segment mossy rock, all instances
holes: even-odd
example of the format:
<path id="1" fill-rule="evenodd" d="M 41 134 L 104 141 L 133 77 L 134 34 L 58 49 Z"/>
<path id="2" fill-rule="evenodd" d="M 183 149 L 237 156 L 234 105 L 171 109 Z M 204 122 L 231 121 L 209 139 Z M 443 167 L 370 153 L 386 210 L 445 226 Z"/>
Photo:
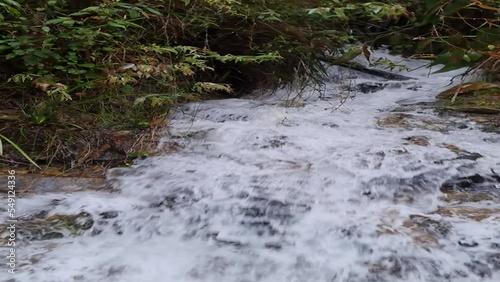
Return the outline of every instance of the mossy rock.
<path id="1" fill-rule="evenodd" d="M 469 113 L 490 114 L 500 114 L 500 84 L 490 83 L 482 83 L 479 82 L 475 83 L 469 83 L 453 87 L 437 95 L 437 98 L 446 99 L 450 98 L 450 101 L 446 104 L 445 108 Z"/>
<path id="2" fill-rule="evenodd" d="M 42 214 L 37 216 L 17 220 L 16 227 L 17 238 L 21 240 L 32 241 L 56 239 L 71 236 L 75 236 L 83 234 L 85 231 L 90 229 L 94 225 L 94 221 L 91 215 L 86 212 L 82 212 L 75 215 L 66 215 L 56 214 L 46 217 Z M 0 224 L 0 242 L 8 240 L 9 232 L 8 228 L 10 224 Z"/>

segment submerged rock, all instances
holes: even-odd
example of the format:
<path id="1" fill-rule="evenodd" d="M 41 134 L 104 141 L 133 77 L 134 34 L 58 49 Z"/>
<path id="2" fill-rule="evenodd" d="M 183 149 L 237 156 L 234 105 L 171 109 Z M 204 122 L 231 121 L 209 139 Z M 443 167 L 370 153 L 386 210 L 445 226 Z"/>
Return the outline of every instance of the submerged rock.
<path id="1" fill-rule="evenodd" d="M 474 202 L 488 200 L 500 202 L 500 176 L 495 173 L 488 175 L 484 175 L 476 174 L 464 177 L 459 177 L 448 180 L 441 186 L 440 191 L 445 194 L 443 199 L 449 201 Z"/>
<path id="2" fill-rule="evenodd" d="M 436 213 L 442 216 L 447 217 L 458 217 L 471 219 L 477 221 L 481 221 L 485 219 L 491 218 L 495 220 L 500 220 L 500 208 L 481 208 L 466 206 L 442 206 L 444 207 L 439 207 Z"/>
<path id="3" fill-rule="evenodd" d="M 31 241 L 56 239 L 68 236 L 74 236 L 83 234 L 87 230 L 91 229 L 94 224 L 94 220 L 90 214 L 86 212 L 82 212 L 75 215 L 68 215 L 56 214 L 42 218 L 39 216 L 35 216 L 17 219 L 16 227 L 17 237 L 20 240 Z M 0 224 L 0 241 L 7 240 L 9 233 L 8 234 L 7 224 Z"/>
<path id="4" fill-rule="evenodd" d="M 425 136 L 410 136 L 403 139 L 407 141 L 408 142 L 404 144 L 412 144 L 420 146 L 428 146 L 429 144 L 429 139 Z"/>

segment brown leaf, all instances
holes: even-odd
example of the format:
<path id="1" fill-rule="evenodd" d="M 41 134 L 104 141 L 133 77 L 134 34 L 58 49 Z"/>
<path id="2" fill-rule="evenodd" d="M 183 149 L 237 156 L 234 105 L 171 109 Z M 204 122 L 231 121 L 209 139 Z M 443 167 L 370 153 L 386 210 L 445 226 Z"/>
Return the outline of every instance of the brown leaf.
<path id="1" fill-rule="evenodd" d="M 500 84 L 496 83 L 474 82 L 470 83 L 464 83 L 453 87 L 447 90 L 440 93 L 436 96 L 436 98 L 441 99 L 450 98 L 456 95 L 461 94 L 471 94 L 471 92 L 478 90 L 493 88 L 500 88 Z"/>

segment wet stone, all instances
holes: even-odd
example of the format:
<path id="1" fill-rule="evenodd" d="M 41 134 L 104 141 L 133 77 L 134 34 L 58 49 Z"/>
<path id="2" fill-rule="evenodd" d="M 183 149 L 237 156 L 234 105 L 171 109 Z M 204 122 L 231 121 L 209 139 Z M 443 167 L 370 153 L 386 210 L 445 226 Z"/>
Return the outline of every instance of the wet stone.
<path id="1" fill-rule="evenodd" d="M 269 242 L 271 243 L 265 243 L 265 247 L 268 249 L 276 250 L 280 250 L 282 249 L 282 245 L 279 243 Z"/>
<path id="2" fill-rule="evenodd" d="M 441 186 L 440 191 L 446 194 L 447 198 L 451 200 L 468 201 L 497 200 L 495 201 L 500 201 L 500 177 L 495 173 L 488 175 L 484 175 L 476 174 L 464 177 L 459 177 L 448 180 Z"/>
<path id="3" fill-rule="evenodd" d="M 154 203 L 149 206 L 152 208 L 158 208 L 165 207 L 169 209 L 173 209 L 184 206 L 191 205 L 199 200 L 192 189 L 188 188 L 178 188 L 171 192 L 171 194 L 164 197 L 162 201 Z"/>
<path id="4" fill-rule="evenodd" d="M 415 265 L 417 259 L 403 257 L 401 258 L 395 257 L 387 257 L 383 258 L 378 262 L 370 265 L 369 270 L 372 273 L 380 274 L 389 275 L 396 278 L 401 279 L 407 276 L 408 273 L 418 270 Z"/>
<path id="5" fill-rule="evenodd" d="M 387 195 L 380 193 L 376 194 L 377 198 L 383 198 L 392 197 L 398 198 L 418 195 L 425 193 L 434 192 L 434 187 L 439 181 L 439 172 L 437 172 L 419 174 L 408 178 L 400 178 L 388 175 L 380 176 L 372 179 L 364 185 L 370 189 L 364 191 L 369 191 L 379 187 L 383 189 L 376 189 L 382 191 L 387 191 Z M 368 194 L 371 198 L 371 192 L 363 192 Z"/>
<path id="6" fill-rule="evenodd" d="M 49 232 L 44 234 L 43 233 L 40 237 L 40 240 L 47 240 L 63 238 L 64 236 L 64 234 L 59 232 Z"/>
<path id="7" fill-rule="evenodd" d="M 458 243 L 460 246 L 469 248 L 476 247 L 479 245 L 476 241 L 469 239 L 462 239 L 458 241 Z"/>
<path id="8" fill-rule="evenodd" d="M 451 229 L 451 225 L 445 222 L 441 221 L 434 220 L 428 217 L 419 215 L 411 215 L 409 219 L 405 220 L 402 225 L 406 229 L 392 228 L 391 234 L 402 233 L 412 238 L 413 242 L 426 249 L 433 248 L 441 248 L 441 245 L 439 244 L 439 240 L 446 237 L 450 233 Z"/>
<path id="9" fill-rule="evenodd" d="M 482 262 L 475 260 L 465 264 L 466 267 L 473 273 L 481 277 L 481 278 L 490 277 L 492 276 L 492 272 L 489 266 L 486 264 Z"/>
<path id="10" fill-rule="evenodd" d="M 451 227 L 450 225 L 444 222 L 434 220 L 424 216 L 418 215 L 410 215 L 410 220 L 416 225 L 420 228 L 431 234 L 435 236 L 441 237 L 445 237 L 446 236 L 450 233 Z"/>
<path id="11" fill-rule="evenodd" d="M 492 266 L 494 270 L 500 270 L 500 253 L 494 253 L 489 255 L 488 254 L 486 261 Z"/>
<path id="12" fill-rule="evenodd" d="M 66 215 L 56 214 L 46 217 L 39 217 L 31 216 L 17 219 L 16 227 L 17 237 L 19 240 L 28 241 L 47 240 L 56 239 L 68 236 L 73 236 L 82 235 L 87 230 L 91 229 L 94 224 L 94 220 L 90 214 L 82 211 L 80 214 L 74 215 Z M 8 235 L 5 228 L 7 225 L 0 224 L 0 241 L 5 240 Z"/>
<path id="13" fill-rule="evenodd" d="M 494 136 L 496 137 L 492 137 L 484 138 L 483 141 L 489 143 L 500 143 L 500 137 Z"/>
<path id="14" fill-rule="evenodd" d="M 286 145 L 288 137 L 286 136 L 276 136 L 274 137 L 263 141 L 264 143 L 264 145 L 260 145 L 259 147 L 260 149 L 279 148 L 280 148 Z M 258 146 L 259 144 L 257 143 L 253 145 L 255 146 L 256 145 Z"/>
<path id="15" fill-rule="evenodd" d="M 104 178 L 76 177 L 48 177 L 29 175 L 20 175 L 16 177 L 17 187 L 23 187 L 23 191 L 26 192 L 41 193 L 39 194 L 47 193 L 72 192 L 94 190 L 106 190 L 110 188 Z M 0 180 L 4 180 L 2 176 L 0 176 Z"/>
<path id="16" fill-rule="evenodd" d="M 354 90 L 359 92 L 367 94 L 368 93 L 373 93 L 384 89 L 387 85 L 386 83 L 368 82 L 364 83 L 361 83 L 357 84 Z"/>
<path id="17" fill-rule="evenodd" d="M 337 128 L 340 126 L 336 124 L 331 122 L 327 122 L 329 123 L 322 123 L 322 126 L 333 128 Z"/>
<path id="18" fill-rule="evenodd" d="M 481 221 L 490 218 L 496 220 L 500 219 L 500 209 L 496 208 L 483 208 L 473 207 L 461 205 L 455 206 L 447 206 L 439 207 L 435 213 L 445 217 L 455 217 L 453 216 L 460 217 L 470 219 L 477 221 Z"/>
<path id="19" fill-rule="evenodd" d="M 241 226 L 244 226 L 248 228 L 258 236 L 274 236 L 282 233 L 282 226 L 290 224 L 294 222 L 296 217 L 310 210 L 309 206 L 301 204 L 297 204 L 275 200 L 269 199 L 262 197 L 250 197 L 246 199 L 245 206 L 240 207 L 239 211 L 243 215 L 243 219 L 239 222 Z"/>
<path id="20" fill-rule="evenodd" d="M 411 144 L 421 146 L 428 146 L 429 144 L 429 140 L 427 137 L 423 136 L 409 136 L 411 137 L 407 137 L 403 139 L 407 141 L 406 145 L 407 144 Z"/>
<path id="21" fill-rule="evenodd" d="M 100 218 L 106 219 L 110 219 L 118 217 L 119 212 L 117 211 L 106 211 L 108 212 L 103 212 L 99 214 L 102 217 Z"/>
<path id="22" fill-rule="evenodd" d="M 492 243 L 490 246 L 491 249 L 500 250 L 500 243 Z"/>

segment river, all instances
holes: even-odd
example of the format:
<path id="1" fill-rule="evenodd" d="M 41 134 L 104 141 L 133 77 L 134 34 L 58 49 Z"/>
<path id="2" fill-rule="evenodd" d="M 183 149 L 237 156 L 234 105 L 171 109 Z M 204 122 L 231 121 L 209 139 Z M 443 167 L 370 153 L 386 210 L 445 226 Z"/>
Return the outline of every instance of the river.
<path id="1" fill-rule="evenodd" d="M 26 240 L 17 248 L 17 275 L 11 276 L 1 275 L 0 281 L 35 282 L 105 281 L 134 282 L 390 282 L 398 281 L 425 282 L 451 282 L 500 281 L 500 176 L 500 135 L 479 130 L 480 126 L 460 114 L 437 111 L 434 106 L 436 94 L 458 83 L 460 71 L 431 75 L 423 61 L 405 60 L 403 64 L 410 70 L 400 73 L 413 79 L 402 81 L 387 80 L 339 68 L 332 68 L 323 88 L 300 93 L 282 90 L 276 93 L 238 99 L 217 100 L 180 106 L 173 115 L 160 145 L 164 153 L 138 162 L 130 168 L 117 168 L 109 171 L 108 178 L 115 190 L 111 193 L 90 191 L 67 194 L 49 193 L 18 199 L 19 215 L 26 217 L 45 211 L 43 216 L 84 213 L 93 219 L 82 235 L 44 240 Z M 401 61 L 383 51 L 371 55 Z"/>

